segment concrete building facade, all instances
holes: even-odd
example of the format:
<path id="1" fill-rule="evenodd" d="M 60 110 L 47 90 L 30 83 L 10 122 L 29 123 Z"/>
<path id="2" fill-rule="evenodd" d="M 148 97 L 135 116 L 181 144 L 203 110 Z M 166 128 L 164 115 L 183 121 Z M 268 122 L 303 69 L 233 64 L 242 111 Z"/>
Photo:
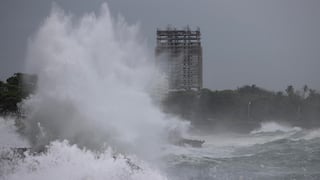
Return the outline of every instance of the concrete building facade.
<path id="1" fill-rule="evenodd" d="M 183 29 L 179 29 L 168 27 L 163 30 L 157 29 L 157 45 L 155 49 L 155 53 L 159 62 L 164 69 L 168 76 L 169 90 L 198 90 L 202 88 L 202 55 L 201 36 L 200 29 L 192 30 L 188 27 Z"/>

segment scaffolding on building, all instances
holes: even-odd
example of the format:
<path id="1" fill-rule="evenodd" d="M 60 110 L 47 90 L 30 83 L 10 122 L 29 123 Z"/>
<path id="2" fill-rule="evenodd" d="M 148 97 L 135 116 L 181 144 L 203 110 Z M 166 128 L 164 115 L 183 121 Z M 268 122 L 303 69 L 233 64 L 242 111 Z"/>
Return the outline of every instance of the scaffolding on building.
<path id="1" fill-rule="evenodd" d="M 169 90 L 198 90 L 202 88 L 202 53 L 201 38 L 200 27 L 195 30 L 191 30 L 188 26 L 182 29 L 177 29 L 169 25 L 165 30 L 157 29 L 157 45 L 155 51 L 157 57 L 164 55 L 165 58 L 160 58 L 160 63 L 165 70 L 168 76 Z"/>

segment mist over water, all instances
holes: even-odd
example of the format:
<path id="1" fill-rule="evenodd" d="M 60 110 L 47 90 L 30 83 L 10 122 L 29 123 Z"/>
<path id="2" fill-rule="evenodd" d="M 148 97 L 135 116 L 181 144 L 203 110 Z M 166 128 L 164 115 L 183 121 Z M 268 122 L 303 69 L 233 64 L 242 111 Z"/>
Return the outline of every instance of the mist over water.
<path id="1" fill-rule="evenodd" d="M 161 146 L 167 142 L 167 135 L 170 129 L 182 130 L 187 124 L 167 116 L 160 111 L 152 100 L 150 95 L 156 86 L 161 86 L 157 81 L 162 79 L 162 74 L 153 66 L 153 55 L 149 54 L 145 44 L 139 33 L 139 27 L 135 25 L 129 25 L 120 17 L 116 19 L 111 16 L 107 4 L 103 4 L 98 14 L 90 13 L 78 18 L 74 17 L 55 6 L 38 31 L 31 39 L 28 47 L 27 62 L 27 68 L 30 73 L 34 73 L 39 76 L 36 94 L 24 101 L 23 108 L 26 113 L 26 133 L 35 149 L 40 148 L 54 140 L 67 140 L 72 144 L 93 149 L 98 149 L 104 146 L 110 146 L 117 151 L 125 153 L 133 153 L 146 158 L 157 156 Z"/>
<path id="2" fill-rule="evenodd" d="M 0 143 L 1 147 L 0 148 L 20 147 L 29 147 L 29 144 L 26 139 L 24 139 L 21 135 L 17 133 L 17 128 L 14 123 L 14 118 L 10 118 L 8 117 L 6 118 L 0 117 Z"/>

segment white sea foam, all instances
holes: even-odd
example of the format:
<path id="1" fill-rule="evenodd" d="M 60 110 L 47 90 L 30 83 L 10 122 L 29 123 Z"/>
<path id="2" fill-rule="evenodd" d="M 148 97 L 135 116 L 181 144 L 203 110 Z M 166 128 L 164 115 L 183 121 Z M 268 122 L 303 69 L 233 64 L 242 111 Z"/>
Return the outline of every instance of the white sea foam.
<path id="1" fill-rule="evenodd" d="M 298 127 L 292 127 L 284 125 L 274 122 L 263 122 L 262 124 L 261 122 L 261 127 L 257 129 L 252 131 L 251 134 L 263 133 L 278 132 L 286 132 L 295 131 L 299 131 L 302 129 Z"/>
<path id="2" fill-rule="evenodd" d="M 151 179 L 156 180 L 163 180 L 168 179 L 157 171 L 151 168 L 145 163 L 141 161 L 133 161 L 134 158 L 125 157 L 120 155 L 114 156 L 110 148 L 102 153 L 95 153 L 88 150 L 81 150 L 75 145 L 69 145 L 66 140 L 62 142 L 52 142 L 48 148 L 46 153 L 35 155 L 26 154 L 25 159 L 15 159 L 16 161 L 10 168 L 6 174 L 1 174 L 0 178 L 11 180 L 25 179 L 26 180 L 40 180 L 44 179 L 51 180 L 58 180 L 56 179 L 67 180 L 92 179 L 97 180 L 101 179 L 116 180 L 147 180 Z"/>
<path id="3" fill-rule="evenodd" d="M 307 140 L 311 140 L 316 138 L 320 138 L 320 129 L 316 129 L 308 131 L 305 135 L 300 138 L 301 139 Z"/>

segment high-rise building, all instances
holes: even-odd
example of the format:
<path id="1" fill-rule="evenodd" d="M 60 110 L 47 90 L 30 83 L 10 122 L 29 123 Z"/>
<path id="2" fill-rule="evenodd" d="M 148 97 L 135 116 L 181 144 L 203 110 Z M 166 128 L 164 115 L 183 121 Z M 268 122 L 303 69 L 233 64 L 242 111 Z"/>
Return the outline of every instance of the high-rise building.
<path id="1" fill-rule="evenodd" d="M 167 74 L 168 78 L 169 86 L 169 90 L 198 90 L 202 88 L 202 49 L 200 35 L 201 37 L 200 29 L 195 30 L 191 30 L 187 27 L 183 29 L 179 29 L 168 27 L 164 30 L 157 29 L 157 45 L 155 51 L 156 57 L 157 55 L 157 60 Z"/>

